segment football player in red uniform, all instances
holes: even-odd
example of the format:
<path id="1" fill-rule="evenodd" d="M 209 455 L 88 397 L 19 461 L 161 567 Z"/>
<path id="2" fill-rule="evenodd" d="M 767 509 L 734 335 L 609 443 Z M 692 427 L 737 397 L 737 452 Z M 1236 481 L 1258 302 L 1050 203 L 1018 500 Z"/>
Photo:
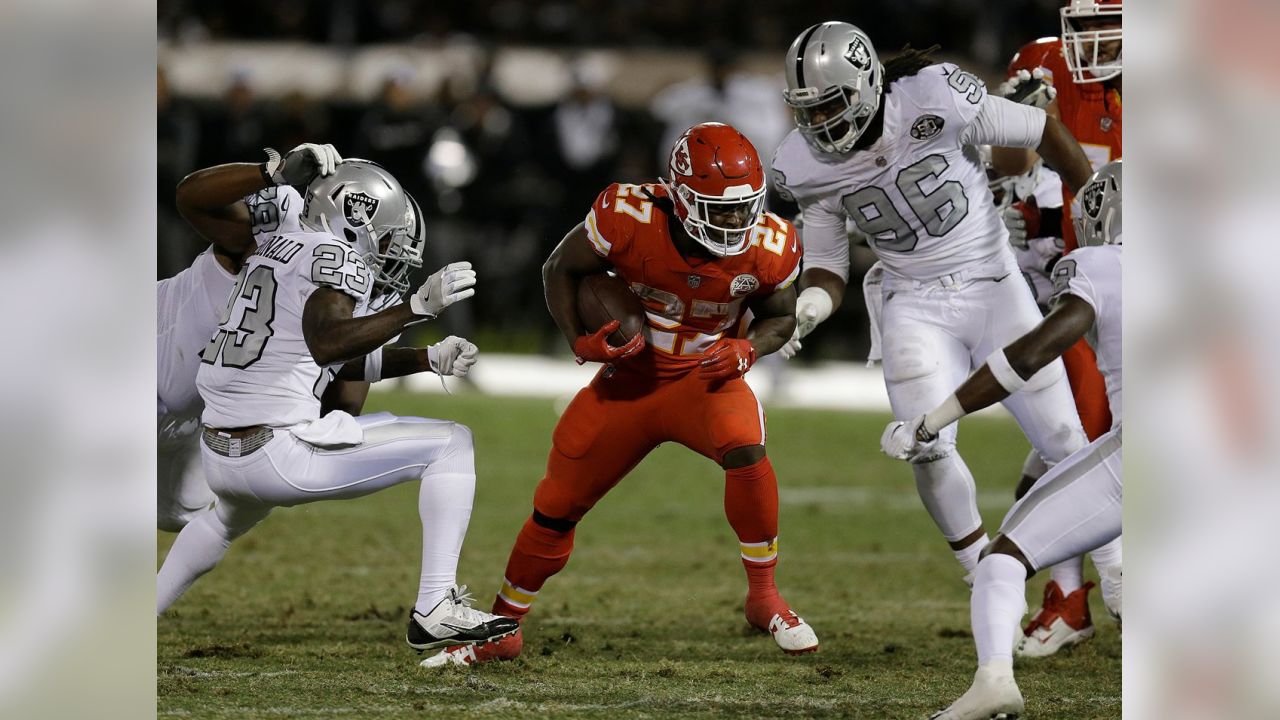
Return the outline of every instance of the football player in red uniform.
<path id="1" fill-rule="evenodd" d="M 584 221 L 567 234 L 542 268 L 548 308 L 580 361 L 607 363 L 566 409 L 554 432 L 546 473 L 534 492 L 532 513 L 517 536 L 493 612 L 523 619 L 547 580 L 565 566 L 572 550 L 576 523 L 657 445 L 673 440 L 717 462 L 725 471 L 724 511 L 738 538 L 749 585 L 744 613 L 752 626 L 769 633 L 787 654 L 815 652 L 819 642 L 811 627 L 793 612 L 776 589 L 778 502 L 776 476 L 765 451 L 765 415 L 743 376 L 755 361 L 785 345 L 794 328 L 795 283 L 802 253 L 798 235 L 788 221 L 762 211 L 766 187 L 764 170 L 754 146 L 735 128 L 714 122 L 695 125 L 679 138 L 669 156 L 669 176 L 655 185 L 612 184 L 600 194 Z M 576 310 L 577 287 L 583 277 L 608 271 L 618 274 L 644 302 L 645 329 L 620 348 L 606 339 L 618 326 L 616 319 L 592 333 L 585 330 Z M 519 633 L 498 643 L 449 648 L 423 662 L 424 666 L 462 665 L 517 656 L 523 642 Z M 748 311 L 750 323 L 744 333 L 739 330 Z"/>
<path id="2" fill-rule="evenodd" d="M 1011 61 L 1003 90 L 1009 99 L 1039 105 L 1060 118 L 1082 146 L 1094 169 L 1122 157 L 1121 89 L 1122 75 L 1122 0 L 1069 0 L 1061 10 L 1062 38 L 1041 38 L 1022 47 Z M 1026 636 L 1017 649 L 1020 656 L 1043 656 L 1090 638 L 1094 632 L 1086 598 L 1092 583 L 1084 583 L 1081 559 L 1073 559 L 1051 568 L 1052 581 L 1046 585 L 1043 605 L 1026 628 Z M 1103 377 L 1098 370 L 1093 351 L 1083 339 L 1062 356 L 1085 433 L 1091 442 L 1108 431 L 1112 424 Z M 993 167 L 1002 175 L 1018 175 L 1030 170 L 1036 158 L 1026 149 L 994 148 Z M 1062 231 L 1066 254 L 1078 247 L 1072 219 L 1073 197 L 1064 184 Z M 1121 563 L 1121 545 L 1119 539 L 1091 553 L 1097 567 L 1111 567 Z M 1031 487 L 1027 477 L 1017 491 L 1019 498 Z"/>

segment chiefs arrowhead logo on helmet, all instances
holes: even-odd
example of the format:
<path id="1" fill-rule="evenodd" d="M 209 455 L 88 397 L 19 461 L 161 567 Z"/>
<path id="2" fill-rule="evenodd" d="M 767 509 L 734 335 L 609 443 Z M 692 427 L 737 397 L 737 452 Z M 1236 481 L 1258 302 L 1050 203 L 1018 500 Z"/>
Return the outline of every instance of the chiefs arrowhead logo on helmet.
<path id="1" fill-rule="evenodd" d="M 687 138 L 682 137 L 672 150 L 672 168 L 677 174 L 687 176 L 692 174 L 692 166 L 689 151 L 687 145 Z"/>
<path id="2" fill-rule="evenodd" d="M 870 66 L 871 59 L 869 51 L 865 44 L 859 39 L 855 39 L 850 44 L 844 56 L 849 62 L 860 70 L 867 70 Z"/>
<path id="3" fill-rule="evenodd" d="M 363 193 L 353 191 L 345 194 L 343 207 L 345 216 L 352 225 L 363 225 L 369 223 L 375 214 L 380 203 L 379 199 L 375 198 Z"/>

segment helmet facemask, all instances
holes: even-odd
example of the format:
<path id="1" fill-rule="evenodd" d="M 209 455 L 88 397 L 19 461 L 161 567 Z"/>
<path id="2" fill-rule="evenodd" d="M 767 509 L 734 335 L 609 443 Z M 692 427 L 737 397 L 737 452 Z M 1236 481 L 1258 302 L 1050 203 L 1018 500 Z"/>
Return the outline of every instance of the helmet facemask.
<path id="1" fill-rule="evenodd" d="M 863 102 L 859 90 L 845 86 L 834 86 L 819 94 L 803 91 L 785 91 L 784 96 L 793 113 L 798 130 L 813 147 L 824 153 L 839 154 L 849 152 L 870 124 L 878 107 L 880 88 L 877 84 L 875 96 L 868 102 Z M 807 94 L 812 99 L 804 99 Z"/>
<path id="2" fill-rule="evenodd" d="M 1089 7 L 1081 7 L 1079 3 L 1073 3 L 1061 11 L 1062 40 L 1064 59 L 1075 83 L 1079 84 L 1101 82 L 1120 76 L 1122 71 L 1122 28 L 1118 26 L 1122 20 L 1122 7 L 1121 3 L 1107 4 L 1083 3 Z M 1109 45 L 1115 44 L 1115 58 L 1108 57 Z"/>
<path id="3" fill-rule="evenodd" d="M 381 265 L 376 273 L 375 288 L 380 294 L 402 294 L 409 289 L 409 274 L 415 269 L 422 267 L 425 244 L 425 230 L 420 208 L 415 200 L 410 195 L 405 227 L 388 230 L 380 239 L 378 257 Z"/>
<path id="4" fill-rule="evenodd" d="M 727 188 L 723 197 L 700 194 L 685 183 L 663 181 L 678 206 L 683 226 L 687 233 L 717 257 L 726 257 L 740 254 L 748 250 L 751 230 L 759 223 L 765 200 L 766 187 L 754 188 L 747 184 Z"/>

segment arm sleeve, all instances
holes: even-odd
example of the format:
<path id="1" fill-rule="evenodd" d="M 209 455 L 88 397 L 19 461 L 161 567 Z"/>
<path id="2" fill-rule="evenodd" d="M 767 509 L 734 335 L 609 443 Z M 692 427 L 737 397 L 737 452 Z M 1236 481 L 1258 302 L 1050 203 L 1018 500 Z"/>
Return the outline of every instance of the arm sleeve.
<path id="1" fill-rule="evenodd" d="M 814 268 L 821 268 L 837 275 L 847 282 L 849 277 L 850 261 L 849 243 L 846 230 L 844 213 L 833 211 L 820 201 L 810 204 L 801 203 L 801 215 L 803 219 L 801 234 L 804 245 L 803 265 L 805 269 Z"/>
<path id="2" fill-rule="evenodd" d="M 1047 116 L 1044 110 L 1027 105 L 1017 104 L 1003 98 L 986 95 L 977 114 L 961 134 L 961 143 L 967 145 L 990 145 L 1000 147 L 1036 148 L 1042 140 Z"/>

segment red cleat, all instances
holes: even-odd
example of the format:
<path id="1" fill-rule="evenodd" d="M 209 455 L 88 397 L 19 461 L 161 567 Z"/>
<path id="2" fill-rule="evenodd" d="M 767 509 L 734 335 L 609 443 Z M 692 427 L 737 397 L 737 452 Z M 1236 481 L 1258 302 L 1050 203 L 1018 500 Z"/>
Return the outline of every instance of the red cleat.
<path id="1" fill-rule="evenodd" d="M 422 661 L 419 666 L 430 668 L 439 668 L 451 665 L 467 667 L 488 662 L 513 659 L 519 656 L 523 648 L 522 629 L 498 640 L 485 643 L 453 645 Z"/>
<path id="2" fill-rule="evenodd" d="M 1038 611 L 1024 630 L 1024 636 L 1015 647 L 1015 655 L 1021 657 L 1044 657 L 1052 655 L 1064 648 L 1073 646 L 1091 638 L 1095 632 L 1088 604 L 1088 593 L 1095 586 L 1093 582 L 1088 582 L 1065 597 L 1057 583 L 1051 580 L 1046 586 L 1042 608 Z"/>

